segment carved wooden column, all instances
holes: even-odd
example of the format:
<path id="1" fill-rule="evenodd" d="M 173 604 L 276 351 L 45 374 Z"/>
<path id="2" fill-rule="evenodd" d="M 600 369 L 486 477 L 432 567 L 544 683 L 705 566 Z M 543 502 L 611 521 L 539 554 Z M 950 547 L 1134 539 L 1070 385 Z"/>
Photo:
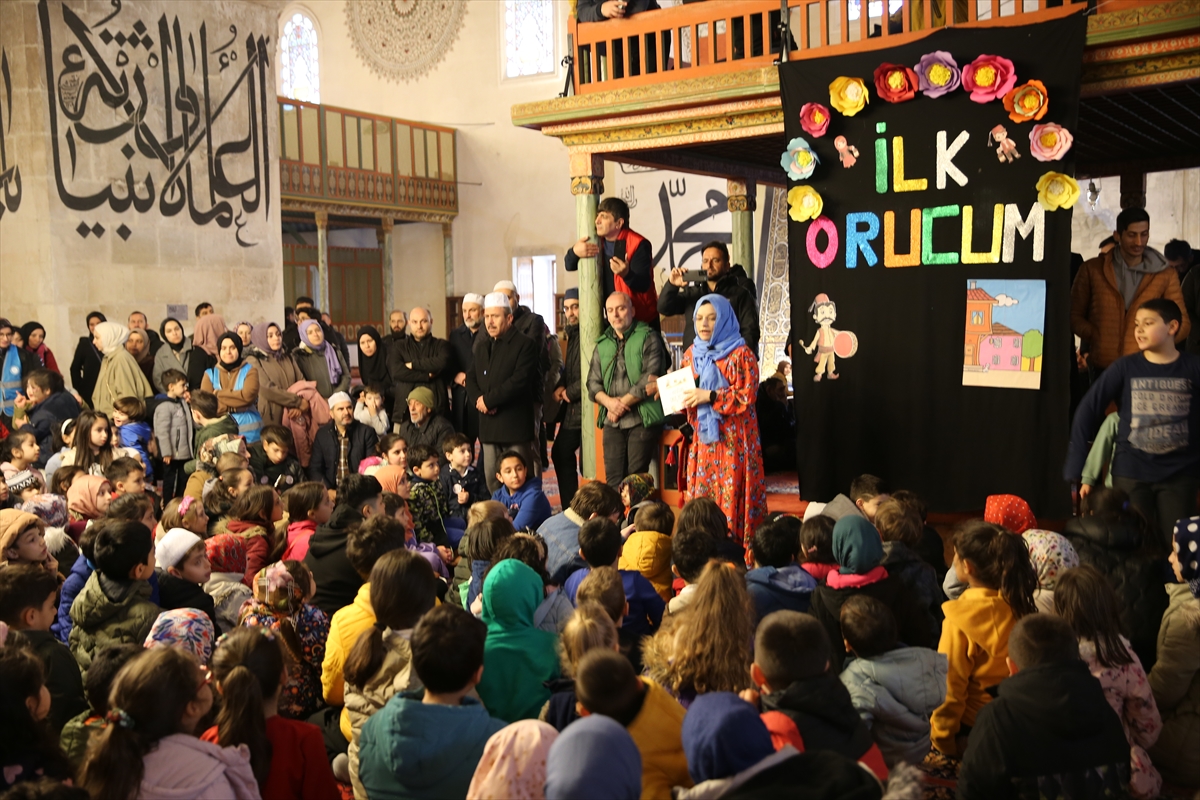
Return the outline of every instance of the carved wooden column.
<path id="1" fill-rule="evenodd" d="M 444 296 L 449 297 L 455 296 L 455 282 L 453 252 L 452 223 L 442 223 L 444 272 Z M 446 335 L 450 332 L 447 326 Z M 448 327 L 451 321 L 447 320 Z"/>
<path id="2" fill-rule="evenodd" d="M 577 229 L 575 239 L 588 236 L 592 242 L 596 242 L 595 220 L 600 196 L 603 192 L 604 163 L 602 156 L 585 153 L 575 153 L 570 156 L 571 180 L 571 192 L 575 196 Z M 591 357 L 602 328 L 601 309 L 604 301 L 598 268 L 598 258 L 584 258 L 579 260 L 578 272 L 580 303 L 580 348 L 582 385 L 586 387 Z M 585 390 L 581 397 L 582 427 L 581 465 L 583 476 L 594 479 L 596 473 L 596 434 L 594 406 Z"/>
<path id="3" fill-rule="evenodd" d="M 328 212 L 319 211 L 314 214 L 317 227 L 318 241 L 318 270 L 317 285 L 315 293 L 320 310 L 333 316 L 330 307 L 328 246 Z"/>
<path id="4" fill-rule="evenodd" d="M 729 179 L 727 183 L 727 206 L 732 218 L 732 245 L 730 249 L 731 264 L 741 264 L 750 280 L 754 280 L 755 274 L 753 231 L 753 213 L 756 207 L 756 187 L 753 181 Z"/>
<path id="5" fill-rule="evenodd" d="M 1146 208 L 1147 180 L 1145 173 L 1122 173 L 1120 177 L 1120 209 L 1133 208 Z"/>
<path id="6" fill-rule="evenodd" d="M 382 321 L 386 324 L 389 312 L 394 306 L 394 290 L 393 237 L 394 219 L 386 216 L 381 218 L 381 227 L 376 232 L 381 251 L 382 277 Z"/>

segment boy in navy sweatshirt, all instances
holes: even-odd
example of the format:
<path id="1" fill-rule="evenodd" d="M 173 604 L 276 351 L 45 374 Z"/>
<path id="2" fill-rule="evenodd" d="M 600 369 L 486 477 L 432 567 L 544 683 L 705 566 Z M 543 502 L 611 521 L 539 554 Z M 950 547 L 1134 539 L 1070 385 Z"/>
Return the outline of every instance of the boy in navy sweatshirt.
<path id="1" fill-rule="evenodd" d="M 553 514 L 548 499 L 542 490 L 540 478 L 535 477 L 527 480 L 528 466 L 523 455 L 515 450 L 508 450 L 502 454 L 498 462 L 497 478 L 502 484 L 492 495 L 491 499 L 505 506 L 516 530 L 535 530 Z"/>
<path id="2" fill-rule="evenodd" d="M 1112 401 L 1118 404 L 1119 422 L 1115 453 L 1111 466 L 1114 487 L 1127 492 L 1134 506 L 1162 532 L 1164 544 L 1170 545 L 1174 521 L 1196 514 L 1195 500 L 1200 474 L 1200 357 L 1176 350 L 1174 338 L 1182 323 L 1182 312 L 1175 302 L 1160 298 L 1144 302 L 1135 313 L 1135 338 L 1141 352 L 1115 360 L 1101 375 L 1081 401 L 1076 413 L 1063 478 L 1079 484 L 1090 441 L 1099 428 Z M 1079 492 L 1085 497 L 1091 487 L 1082 485 Z"/>
<path id="3" fill-rule="evenodd" d="M 440 478 L 443 497 L 447 498 L 450 516 L 465 522 L 469 508 L 474 503 L 491 499 L 485 479 L 479 470 L 472 464 L 473 454 L 470 442 L 464 434 L 456 433 L 445 438 L 441 445 L 447 464 L 441 471 Z"/>

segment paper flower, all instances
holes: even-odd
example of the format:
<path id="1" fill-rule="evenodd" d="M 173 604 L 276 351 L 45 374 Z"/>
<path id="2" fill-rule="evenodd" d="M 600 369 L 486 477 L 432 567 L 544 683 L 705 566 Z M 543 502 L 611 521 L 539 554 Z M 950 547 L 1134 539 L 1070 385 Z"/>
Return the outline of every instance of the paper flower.
<path id="1" fill-rule="evenodd" d="M 873 72 L 876 91 L 881 99 L 890 103 L 899 103 L 914 99 L 918 86 L 917 74 L 906 66 L 888 63 L 883 63 Z"/>
<path id="2" fill-rule="evenodd" d="M 1073 135 L 1067 130 L 1056 123 L 1036 124 L 1029 134 L 1031 155 L 1037 160 L 1044 162 L 1061 160 L 1073 143 Z"/>
<path id="3" fill-rule="evenodd" d="M 787 195 L 789 207 L 789 217 L 793 220 L 799 222 L 815 219 L 822 214 L 823 206 L 823 200 L 819 193 L 810 186 L 804 185 L 791 188 Z"/>
<path id="4" fill-rule="evenodd" d="M 962 69 L 962 83 L 974 102 L 985 103 L 1002 97 L 1012 89 L 1016 81 L 1015 68 L 1009 59 L 998 56 L 983 54 Z"/>
<path id="5" fill-rule="evenodd" d="M 1037 80 L 1031 80 L 1021 86 L 1014 88 L 1005 94 L 1002 101 L 1005 109 L 1009 112 L 1010 119 L 1018 123 L 1034 120 L 1040 120 L 1046 113 L 1048 109 L 1048 94 L 1043 83 Z"/>
<path id="6" fill-rule="evenodd" d="M 805 139 L 800 136 L 788 142 L 787 151 L 781 156 L 781 165 L 792 180 L 803 180 L 811 177 L 819 159 Z"/>
<path id="7" fill-rule="evenodd" d="M 1071 208 L 1078 201 L 1080 194 L 1079 184 L 1071 177 L 1058 172 L 1050 171 L 1041 176 L 1036 185 L 1038 192 L 1038 202 L 1046 211 L 1054 211 L 1060 208 Z"/>
<path id="8" fill-rule="evenodd" d="M 842 76 L 835 79 L 829 86 L 830 94 L 830 104 L 832 108 L 846 116 L 853 116 L 863 109 L 869 101 L 869 94 L 864 82 L 858 78 Z"/>
<path id="9" fill-rule="evenodd" d="M 956 62 L 950 53 L 938 50 L 927 54 L 921 58 L 916 66 L 915 71 L 918 77 L 920 91 L 926 96 L 932 98 L 940 97 L 959 88 L 961 84 L 961 72 Z"/>
<path id="10" fill-rule="evenodd" d="M 822 104 L 809 102 L 803 105 L 800 112 L 800 119 L 802 128 L 806 133 L 815 138 L 823 137 L 827 131 L 831 114 L 829 109 Z"/>

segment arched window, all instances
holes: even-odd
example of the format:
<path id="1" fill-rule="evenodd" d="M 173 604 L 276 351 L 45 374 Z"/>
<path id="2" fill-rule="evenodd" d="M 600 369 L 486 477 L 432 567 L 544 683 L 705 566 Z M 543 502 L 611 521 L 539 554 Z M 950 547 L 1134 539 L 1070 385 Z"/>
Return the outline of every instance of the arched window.
<path id="1" fill-rule="evenodd" d="M 554 6 L 552 0 L 505 0 L 504 6 L 505 38 L 505 78 L 512 78 L 555 73 L 554 42 L 555 29 Z"/>
<path id="2" fill-rule="evenodd" d="M 320 103 L 320 89 L 317 33 L 312 19 L 298 10 L 284 23 L 281 39 L 279 93 L 283 96 L 298 100 L 316 103 Z"/>

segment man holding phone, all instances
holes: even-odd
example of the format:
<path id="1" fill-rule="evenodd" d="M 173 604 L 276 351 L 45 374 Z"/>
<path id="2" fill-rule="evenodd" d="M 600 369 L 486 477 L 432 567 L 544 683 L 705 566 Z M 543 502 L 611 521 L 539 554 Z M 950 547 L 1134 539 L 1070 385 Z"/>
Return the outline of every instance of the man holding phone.
<path id="1" fill-rule="evenodd" d="M 618 291 L 629 295 L 632 301 L 634 319 L 648 324 L 656 331 L 660 329 L 657 293 L 654 286 L 652 262 L 652 246 L 649 240 L 629 228 L 629 208 L 625 201 L 615 197 L 608 197 L 600 202 L 595 222 L 597 237 L 601 244 L 593 243 L 589 237 L 582 237 L 565 256 L 565 269 L 569 272 L 577 271 L 580 258 L 598 257 L 602 299 Z"/>
<path id="2" fill-rule="evenodd" d="M 615 19 L 622 19 L 632 14 L 660 8 L 656 0 L 579 0 L 576 11 L 576 18 L 578 22 L 594 22 Z"/>
<path id="3" fill-rule="evenodd" d="M 712 241 L 705 245 L 702 251 L 703 280 L 699 275 L 690 275 L 683 268 L 672 269 L 658 302 L 657 311 L 664 316 L 683 314 L 685 318 L 683 344 L 685 349 L 691 345 L 695 337 L 693 317 L 697 302 L 704 296 L 711 293 L 719 294 L 729 301 L 738 318 L 741 335 L 750 349 L 757 355 L 760 334 L 759 317 L 755 296 L 743 286 L 738 276 L 731 268 L 728 248 L 722 241 Z"/>

